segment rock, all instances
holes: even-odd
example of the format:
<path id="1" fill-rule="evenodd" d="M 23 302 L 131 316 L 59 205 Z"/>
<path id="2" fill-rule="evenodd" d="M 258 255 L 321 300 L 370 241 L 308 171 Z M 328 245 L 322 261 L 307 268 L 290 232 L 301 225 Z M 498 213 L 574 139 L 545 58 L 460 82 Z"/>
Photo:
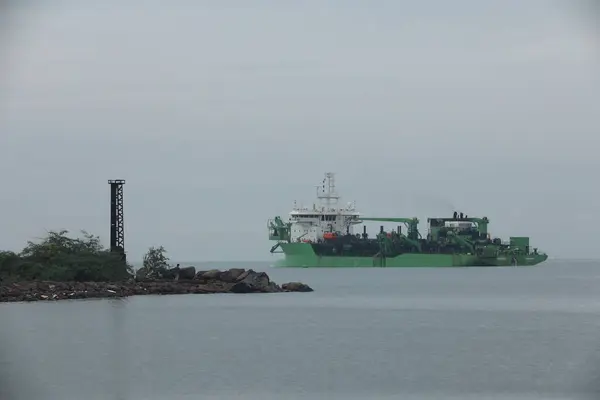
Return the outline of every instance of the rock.
<path id="1" fill-rule="evenodd" d="M 246 269 L 237 268 L 234 268 L 224 271 L 219 274 L 219 280 L 223 281 L 224 282 L 233 283 L 237 281 L 242 274 L 246 273 Z"/>
<path id="2" fill-rule="evenodd" d="M 208 271 L 197 271 L 194 279 L 199 280 L 203 280 L 203 275 Z"/>
<path id="3" fill-rule="evenodd" d="M 148 278 L 148 274 L 149 272 L 147 268 L 143 267 L 137 270 L 135 274 L 137 280 L 144 280 Z"/>
<path id="4" fill-rule="evenodd" d="M 242 273 L 237 279 L 235 284 L 231 287 L 231 291 L 235 293 L 250 293 L 259 292 L 268 293 L 273 291 L 273 287 L 270 283 L 270 280 L 267 274 L 263 272 L 256 272 L 251 269 Z"/>
<path id="5" fill-rule="evenodd" d="M 220 277 L 222 271 L 215 269 L 204 272 L 201 277 L 208 280 L 217 279 Z"/>
<path id="6" fill-rule="evenodd" d="M 199 293 L 266 293 L 289 292 L 307 292 L 314 291 L 309 286 L 298 282 L 291 282 L 280 286 L 270 280 L 269 276 L 264 272 L 235 268 L 222 271 L 218 270 L 202 271 L 196 272 L 194 267 L 188 267 L 182 268 L 176 267 L 168 270 L 147 272 L 143 268 L 137 271 L 136 278 L 121 282 L 48 282 L 40 281 L 5 283 L 0 283 L 0 302 L 31 301 L 54 301 L 68 299 L 123 297 L 135 295 L 153 295 Z"/>
<path id="7" fill-rule="evenodd" d="M 166 268 L 150 269 L 146 267 L 143 267 L 137 270 L 135 276 L 135 280 L 139 281 L 154 280 L 162 279 L 177 280 L 179 277 L 180 269 L 178 266 L 173 268 L 168 269 Z"/>
<path id="8" fill-rule="evenodd" d="M 189 267 L 185 267 L 180 269 L 179 272 L 179 279 L 182 280 L 191 280 L 195 278 L 196 274 L 196 272 L 195 267 L 191 266 Z"/>
<path id="9" fill-rule="evenodd" d="M 271 281 L 269 284 L 267 292 L 272 293 L 282 292 L 283 291 L 281 287 L 274 282 Z"/>
<path id="10" fill-rule="evenodd" d="M 281 287 L 282 291 L 287 292 L 312 292 L 313 290 L 311 287 L 303 283 L 299 282 L 288 282 L 290 283 L 285 283 L 281 285 Z"/>
<path id="11" fill-rule="evenodd" d="M 180 267 L 176 267 L 168 269 L 164 272 L 163 273 L 161 278 L 163 279 L 172 280 L 178 280 L 179 278 L 180 271 Z"/>

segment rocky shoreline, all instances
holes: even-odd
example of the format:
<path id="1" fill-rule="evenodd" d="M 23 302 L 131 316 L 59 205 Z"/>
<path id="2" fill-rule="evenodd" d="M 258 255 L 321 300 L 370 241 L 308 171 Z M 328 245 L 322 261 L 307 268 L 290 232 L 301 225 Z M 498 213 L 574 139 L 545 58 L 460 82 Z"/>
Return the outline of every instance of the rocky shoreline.
<path id="1" fill-rule="evenodd" d="M 110 298 L 140 295 L 193 294 L 224 293 L 268 293 L 291 292 L 313 292 L 312 288 L 305 284 L 298 282 L 292 282 L 279 285 L 271 281 L 268 275 L 264 272 L 257 272 L 251 269 L 231 269 L 222 271 L 218 270 L 202 271 L 186 275 L 179 272 L 169 279 L 162 277 L 158 279 L 144 278 L 137 277 L 126 282 L 52 282 L 44 281 L 0 283 L 0 302 L 47 301 L 93 298 Z"/>

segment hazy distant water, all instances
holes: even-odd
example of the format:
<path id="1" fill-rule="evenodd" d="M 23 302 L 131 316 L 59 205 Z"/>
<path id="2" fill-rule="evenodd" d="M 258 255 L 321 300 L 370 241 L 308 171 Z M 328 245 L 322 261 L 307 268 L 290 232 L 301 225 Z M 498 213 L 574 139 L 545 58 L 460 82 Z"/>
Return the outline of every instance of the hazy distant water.
<path id="1" fill-rule="evenodd" d="M 132 298 L 125 300 L 98 300 L 0 305 L 0 399 L 137 399 L 336 399 L 444 399 L 485 398 L 516 399 L 589 398 L 580 393 L 594 389 L 594 377 L 600 377 L 600 262 L 549 262 L 532 268 L 315 270 L 311 269 L 268 269 L 268 263 L 241 264 L 242 267 L 266 270 L 277 283 L 299 280 L 314 286 L 315 293 L 256 295 L 188 295 Z M 236 266 L 240 264 L 195 265 L 200 268 Z"/>

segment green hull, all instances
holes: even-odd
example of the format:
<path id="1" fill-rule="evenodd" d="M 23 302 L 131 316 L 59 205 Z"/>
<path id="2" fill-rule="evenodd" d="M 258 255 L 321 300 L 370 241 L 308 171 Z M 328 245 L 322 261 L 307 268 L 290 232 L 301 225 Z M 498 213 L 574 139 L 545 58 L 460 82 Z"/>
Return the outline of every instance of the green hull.
<path id="1" fill-rule="evenodd" d="M 502 256 L 490 258 L 483 258 L 468 254 L 439 254 L 417 253 L 406 253 L 393 257 L 384 258 L 376 257 L 346 256 L 318 256 L 313 250 L 312 246 L 307 243 L 279 243 L 285 258 L 276 262 L 275 267 L 319 267 L 323 268 L 344 267 L 383 267 L 398 268 L 421 267 L 457 267 L 480 266 L 527 266 L 539 264 L 547 259 L 547 254 L 537 254 L 519 255 L 515 257 L 509 256 Z"/>

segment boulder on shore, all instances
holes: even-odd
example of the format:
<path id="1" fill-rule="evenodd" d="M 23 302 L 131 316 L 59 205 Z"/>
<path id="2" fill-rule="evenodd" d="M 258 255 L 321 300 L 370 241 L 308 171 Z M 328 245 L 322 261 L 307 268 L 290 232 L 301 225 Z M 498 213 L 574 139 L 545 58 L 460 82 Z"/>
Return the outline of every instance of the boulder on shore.
<path id="1" fill-rule="evenodd" d="M 235 268 L 223 271 L 218 270 L 202 271 L 196 272 L 194 267 L 181 268 L 177 267 L 169 270 L 158 279 L 147 273 L 136 274 L 136 278 L 125 282 L 56 282 L 38 281 L 6 283 L 0 281 L 0 302 L 78 299 L 87 298 L 122 297 L 137 295 L 180 294 L 233 293 L 267 293 L 290 292 L 310 292 L 314 290 L 307 285 L 299 282 L 292 282 L 279 285 L 271 281 L 267 273 Z"/>
<path id="2" fill-rule="evenodd" d="M 289 283 L 285 283 L 281 285 L 281 287 L 282 291 L 287 292 L 312 292 L 313 290 L 311 287 L 303 283 L 299 282 L 291 282 Z"/>

